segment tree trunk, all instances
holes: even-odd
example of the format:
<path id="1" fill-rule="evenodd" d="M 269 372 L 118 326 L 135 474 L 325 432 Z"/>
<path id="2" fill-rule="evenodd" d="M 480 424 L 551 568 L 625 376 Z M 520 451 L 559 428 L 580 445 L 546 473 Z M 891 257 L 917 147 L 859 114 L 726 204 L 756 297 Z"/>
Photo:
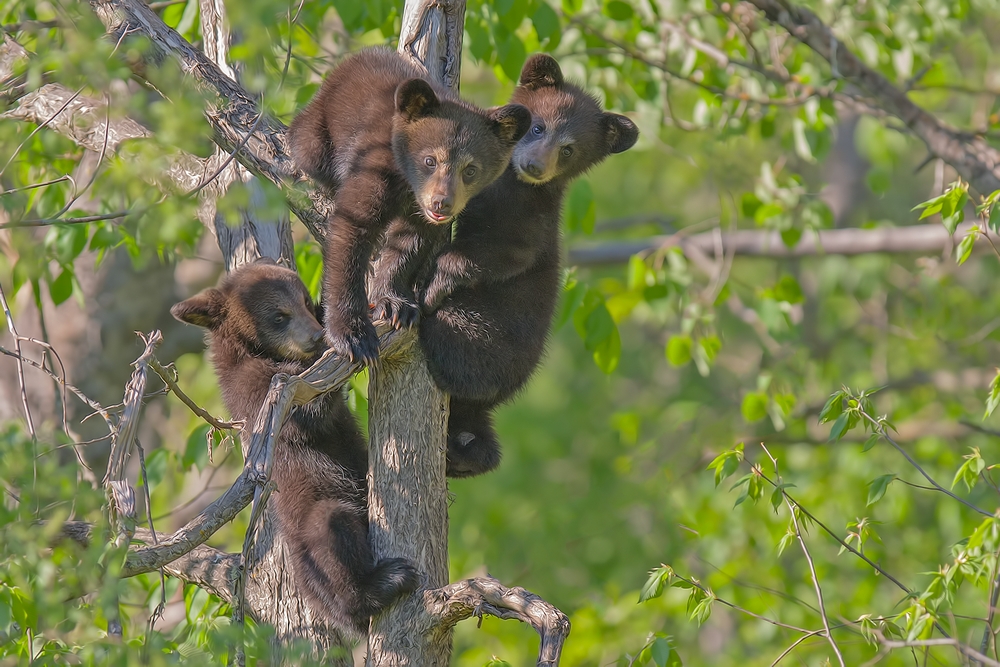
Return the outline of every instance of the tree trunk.
<path id="1" fill-rule="evenodd" d="M 448 584 L 448 530 L 445 464 L 448 411 L 447 396 L 435 387 L 416 343 L 400 359 L 382 359 L 371 371 L 369 414 L 369 513 L 371 537 L 376 558 L 405 557 L 413 560 L 425 575 L 425 589 L 435 589 Z M 428 71 L 428 76 L 454 89 L 458 87 L 464 26 L 465 0 L 406 0 L 398 51 Z M 418 624 L 423 619 L 424 601 L 416 594 L 372 620 L 368 646 L 367 667 L 447 666 L 451 652 L 451 627 L 432 633 L 423 632 Z"/>

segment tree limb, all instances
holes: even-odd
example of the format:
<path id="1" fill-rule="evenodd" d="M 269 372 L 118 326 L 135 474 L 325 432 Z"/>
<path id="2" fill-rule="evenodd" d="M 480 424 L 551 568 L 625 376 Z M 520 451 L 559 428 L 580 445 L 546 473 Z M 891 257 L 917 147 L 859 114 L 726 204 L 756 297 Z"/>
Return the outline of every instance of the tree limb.
<path id="1" fill-rule="evenodd" d="M 287 415 L 294 406 L 303 404 L 326 392 L 339 390 L 360 367 L 336 356 L 329 350 L 316 364 L 298 376 L 275 375 L 265 401 L 252 427 L 244 469 L 227 491 L 183 527 L 169 536 L 161 536 L 158 545 L 132 547 L 121 572 L 123 577 L 133 576 L 168 565 L 201 545 L 226 523 L 230 521 L 252 501 L 257 489 L 267 483 L 273 454 L 274 441 Z M 381 336 L 381 358 L 391 358 L 413 342 L 413 333 L 389 331 Z"/>
<path id="2" fill-rule="evenodd" d="M 784 0 L 748 0 L 752 4 L 761 10 L 772 23 L 779 25 L 830 63 L 834 76 L 842 78 L 864 90 L 886 111 L 900 119 L 910 131 L 924 142 L 931 153 L 948 163 L 983 195 L 987 195 L 1000 188 L 1000 153 L 981 138 L 950 128 L 909 99 L 906 93 L 895 86 L 881 74 L 866 66 L 813 12 Z"/>
<path id="3" fill-rule="evenodd" d="M 508 588 L 492 577 L 481 577 L 457 582 L 423 593 L 425 609 L 431 624 L 430 631 L 435 632 L 449 631 L 459 621 L 475 616 L 481 618 L 484 613 L 506 620 L 515 619 L 532 626 L 540 636 L 539 656 L 536 665 L 541 666 L 558 665 L 563 645 L 570 632 L 570 621 L 564 613 L 538 596 L 520 587 Z"/>
<path id="4" fill-rule="evenodd" d="M 632 241 L 615 242 L 587 247 L 577 247 L 569 250 L 569 263 L 584 266 L 625 262 L 633 255 L 678 247 L 686 252 L 690 249 L 714 256 L 719 252 L 748 256 L 771 257 L 799 257 L 815 255 L 855 255 L 875 253 L 939 253 L 951 243 L 957 244 L 973 225 L 962 225 L 950 239 L 947 231 L 941 223 L 900 227 L 884 227 L 872 229 L 851 228 L 814 231 L 808 229 L 793 249 L 786 246 L 776 230 L 738 230 L 734 232 L 723 232 L 720 246 L 716 232 L 706 232 L 685 237 L 680 234 L 665 235 Z M 989 237 L 996 243 L 1000 238 L 991 231 Z"/>
<path id="5" fill-rule="evenodd" d="M 90 0 L 91 8 L 104 24 L 111 38 L 116 41 L 137 36 L 144 37 L 148 44 L 141 59 L 128 62 L 133 72 L 142 78 L 146 67 L 156 65 L 173 57 L 200 92 L 207 96 L 205 115 L 214 130 L 214 141 L 226 152 L 234 151 L 243 144 L 237 153 L 237 159 L 250 171 L 275 183 L 285 194 L 291 209 L 317 239 L 323 239 L 326 219 L 333 206 L 332 200 L 309 186 L 291 187 L 291 182 L 304 179 L 287 152 L 286 126 L 266 113 L 258 120 L 260 111 L 256 102 L 244 88 L 223 73 L 219 67 L 167 25 L 140 0 Z M 245 136 L 256 123 L 257 129 L 250 138 Z"/>

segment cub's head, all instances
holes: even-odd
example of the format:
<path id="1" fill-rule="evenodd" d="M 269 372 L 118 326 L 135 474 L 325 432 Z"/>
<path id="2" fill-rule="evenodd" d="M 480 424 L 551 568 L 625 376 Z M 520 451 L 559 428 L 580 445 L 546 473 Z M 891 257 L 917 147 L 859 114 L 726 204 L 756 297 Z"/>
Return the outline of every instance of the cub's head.
<path id="1" fill-rule="evenodd" d="M 440 98 L 425 80 L 411 79 L 399 85 L 395 94 L 396 110 L 393 121 L 393 146 L 396 162 L 412 189 L 421 212 L 433 224 L 447 224 L 461 212 L 469 200 L 502 174 L 510 160 L 514 148 L 530 127 L 531 115 L 523 106 L 512 104 L 488 110 L 482 110 L 464 102 Z"/>
<path id="2" fill-rule="evenodd" d="M 223 279 L 217 288 L 210 288 L 171 307 L 171 313 L 177 320 L 209 329 L 211 342 L 239 349 L 250 355 L 278 361 L 311 361 L 324 349 L 323 328 L 317 320 L 309 293 L 297 274 L 266 259 L 260 259 L 253 263 L 242 266 Z"/>
<path id="3" fill-rule="evenodd" d="M 566 181 L 578 176 L 611 154 L 623 152 L 634 145 L 638 137 L 638 127 L 625 116 L 603 111 L 595 99 L 575 85 L 565 82 L 559 64 L 549 55 L 536 54 L 526 61 L 511 101 L 526 106 L 532 113 L 531 127 L 514 150 L 512 164 L 522 182 L 540 185 L 558 179 Z"/>

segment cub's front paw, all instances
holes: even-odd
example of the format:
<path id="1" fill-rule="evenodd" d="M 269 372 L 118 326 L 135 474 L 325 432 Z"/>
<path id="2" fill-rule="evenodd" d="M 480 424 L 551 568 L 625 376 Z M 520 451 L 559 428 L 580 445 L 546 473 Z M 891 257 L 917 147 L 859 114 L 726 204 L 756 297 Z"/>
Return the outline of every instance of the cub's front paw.
<path id="1" fill-rule="evenodd" d="M 365 318 L 353 321 L 346 326 L 338 326 L 330 322 L 327 327 L 327 339 L 332 349 L 340 356 L 348 358 L 352 362 L 359 362 L 370 366 L 377 360 L 379 351 L 379 340 L 373 324 Z"/>
<path id="2" fill-rule="evenodd" d="M 419 320 L 420 312 L 415 303 L 396 294 L 388 294 L 377 298 L 373 306 L 372 317 L 373 321 L 384 321 L 389 323 L 396 329 L 407 329 L 416 325 Z"/>

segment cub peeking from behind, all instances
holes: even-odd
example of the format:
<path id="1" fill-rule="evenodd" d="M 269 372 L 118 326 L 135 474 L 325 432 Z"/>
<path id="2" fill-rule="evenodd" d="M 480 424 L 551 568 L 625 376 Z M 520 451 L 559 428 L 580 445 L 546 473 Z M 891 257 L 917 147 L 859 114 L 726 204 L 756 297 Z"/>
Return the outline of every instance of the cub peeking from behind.
<path id="1" fill-rule="evenodd" d="M 423 73 L 395 52 L 384 48 L 370 48 L 348 57 L 329 74 L 314 98 L 294 120 L 287 133 L 291 152 L 298 166 L 318 182 L 334 191 L 335 209 L 329 220 L 324 250 L 324 305 L 328 342 L 338 354 L 370 363 L 378 356 L 378 340 L 370 320 L 365 284 L 373 247 L 392 221 L 399 234 L 411 232 L 419 242 L 447 241 L 447 226 L 471 198 L 504 172 L 513 149 L 530 125 L 529 111 L 515 104 L 484 111 L 462 100 L 449 90 L 423 79 Z M 399 326 L 411 326 L 420 316 L 411 290 L 423 251 L 412 247 L 379 270 L 386 275 L 386 293 L 374 295 L 377 315 Z M 412 221 L 412 214 L 422 214 L 425 220 Z M 408 295 L 394 292 L 401 284 Z"/>
<path id="2" fill-rule="evenodd" d="M 472 200 L 457 220 L 454 240 L 439 253 L 432 277 L 420 296 L 425 313 L 420 322 L 420 342 L 436 385 L 451 394 L 448 449 L 448 476 L 457 477 L 477 475 L 495 468 L 500 462 L 500 445 L 492 425 L 492 410 L 524 387 L 541 358 L 562 284 L 560 265 L 560 220 L 562 203 L 568 183 L 613 153 L 620 153 L 635 145 L 639 130 L 627 117 L 603 111 L 597 101 L 578 87 L 564 81 L 560 67 L 552 57 L 540 53 L 527 59 L 511 101 L 526 106 L 532 114 L 531 128 L 515 148 L 509 169 L 494 183 Z"/>
<path id="3" fill-rule="evenodd" d="M 366 445 L 340 392 L 330 392 L 294 410 L 286 420 L 275 443 L 271 478 L 278 486 L 269 503 L 292 555 L 296 588 L 327 622 L 355 636 L 367 633 L 370 617 L 419 586 L 419 573 L 407 559 L 393 558 L 375 562 L 368 534 Z M 176 319 L 208 329 L 207 340 L 224 401 L 234 419 L 245 420 L 244 437 L 248 436 L 275 373 L 298 374 L 307 369 L 324 351 L 323 328 L 317 320 L 309 294 L 297 274 L 265 259 L 236 269 L 219 284 L 171 307 L 171 313 Z"/>

